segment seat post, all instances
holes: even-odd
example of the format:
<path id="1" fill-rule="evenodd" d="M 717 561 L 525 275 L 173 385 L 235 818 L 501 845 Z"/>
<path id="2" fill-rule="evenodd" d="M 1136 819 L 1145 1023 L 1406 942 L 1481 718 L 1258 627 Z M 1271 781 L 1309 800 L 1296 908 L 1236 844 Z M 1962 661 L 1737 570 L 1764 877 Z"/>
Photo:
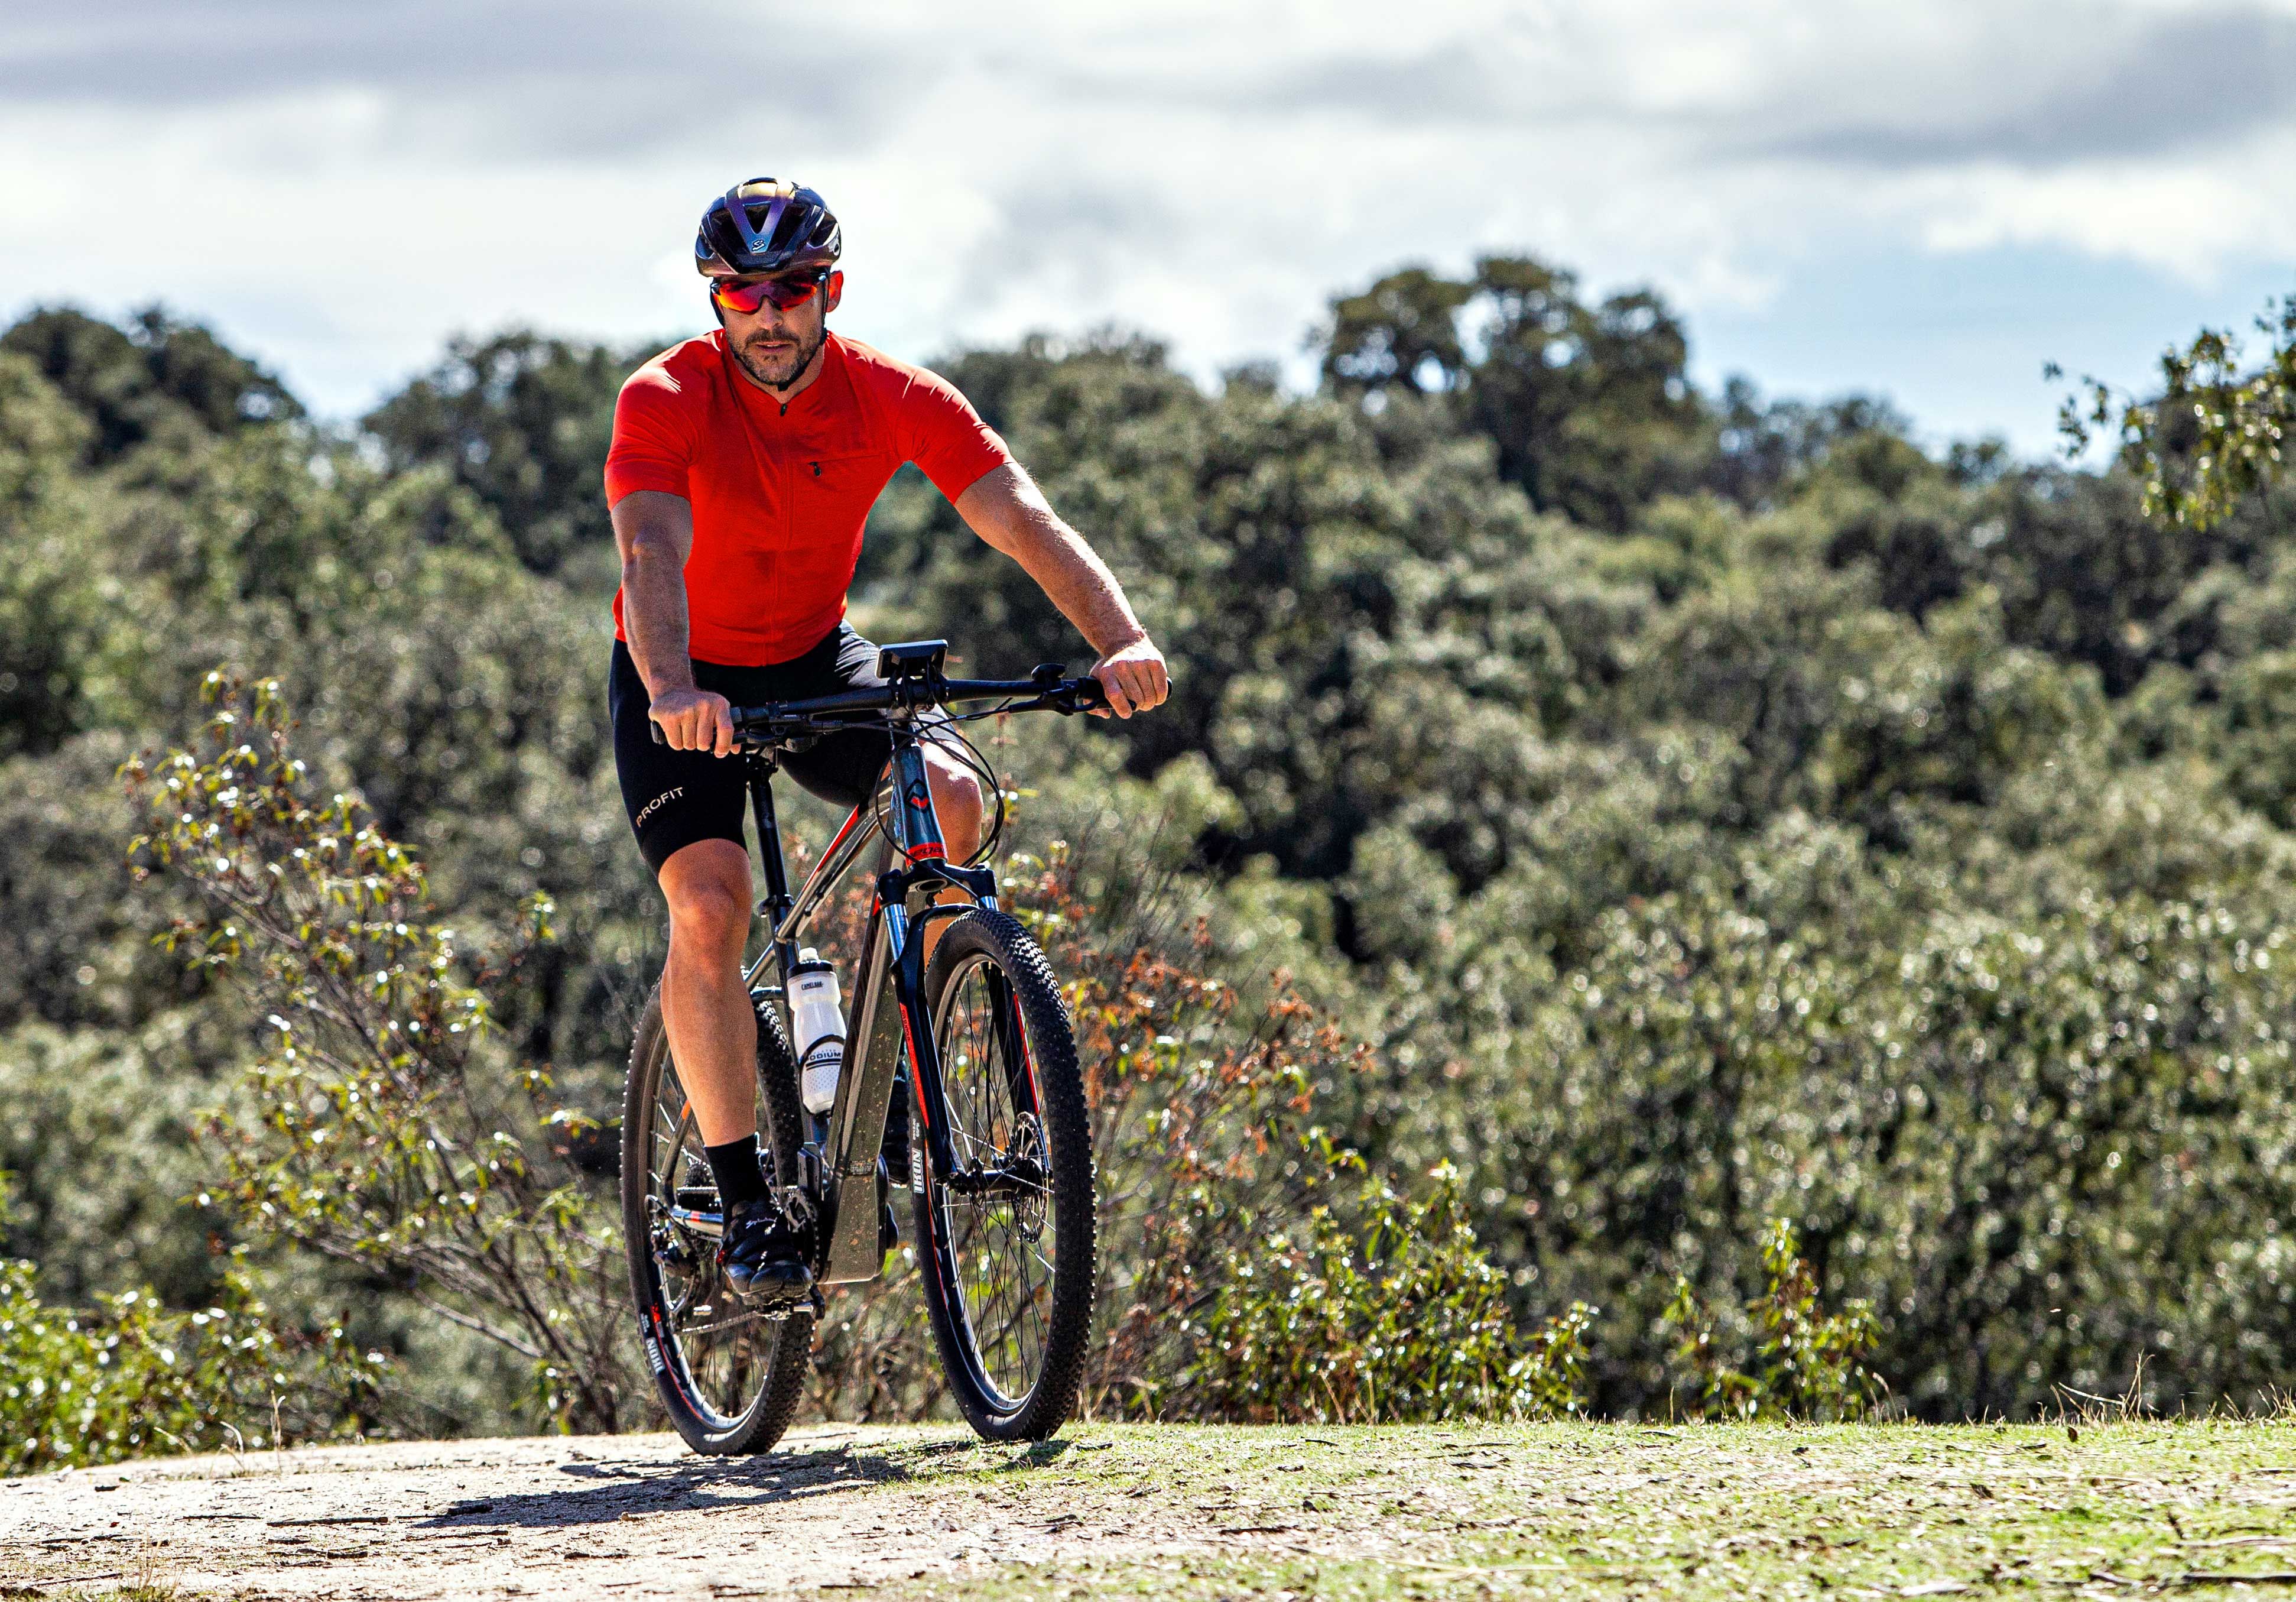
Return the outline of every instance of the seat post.
<path id="1" fill-rule="evenodd" d="M 764 871 L 765 894 L 758 907 L 768 931 L 778 928 L 794 905 L 788 886 L 786 867 L 771 784 L 777 767 L 770 759 L 753 753 L 749 756 L 749 787 Z M 783 941 L 775 953 L 783 983 L 798 958 L 794 941 Z"/>

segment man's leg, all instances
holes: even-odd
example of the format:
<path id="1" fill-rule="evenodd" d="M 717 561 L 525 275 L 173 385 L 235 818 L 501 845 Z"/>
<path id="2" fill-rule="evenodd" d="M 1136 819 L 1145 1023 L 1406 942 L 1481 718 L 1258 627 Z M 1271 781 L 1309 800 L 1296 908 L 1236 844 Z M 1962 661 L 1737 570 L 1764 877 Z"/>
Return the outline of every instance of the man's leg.
<path id="1" fill-rule="evenodd" d="M 924 750 L 928 783 L 950 863 L 965 862 L 980 847 L 989 802 L 978 775 L 955 755 L 936 743 L 926 741 Z M 927 927 L 923 955 L 928 965 L 948 920 L 939 918 Z M 943 905 L 963 902 L 968 899 L 963 891 L 948 885 L 935 899 Z"/>
<path id="2" fill-rule="evenodd" d="M 928 783 L 950 862 L 963 863 L 980 847 L 988 801 L 978 775 L 956 755 L 931 740 L 922 742 Z"/>
<path id="3" fill-rule="evenodd" d="M 801 1295 L 812 1284 L 791 1223 L 775 1204 L 760 1168 L 756 1105 L 756 1019 L 742 978 L 742 958 L 750 916 L 748 851 L 735 842 L 712 837 L 676 850 L 663 864 L 660 880 L 671 912 L 671 940 L 663 983 L 664 1023 L 722 1204 L 725 1272 L 735 1293 L 783 1304 Z"/>
<path id="4" fill-rule="evenodd" d="M 756 1136 L 756 1022 L 742 976 L 742 959 L 750 918 L 750 878 L 747 850 L 736 842 L 714 838 L 697 841 L 676 851 L 664 862 L 659 879 L 670 911 L 670 943 L 661 987 L 664 1021 L 681 1082 L 691 1102 L 701 1137 L 713 1149 Z"/>

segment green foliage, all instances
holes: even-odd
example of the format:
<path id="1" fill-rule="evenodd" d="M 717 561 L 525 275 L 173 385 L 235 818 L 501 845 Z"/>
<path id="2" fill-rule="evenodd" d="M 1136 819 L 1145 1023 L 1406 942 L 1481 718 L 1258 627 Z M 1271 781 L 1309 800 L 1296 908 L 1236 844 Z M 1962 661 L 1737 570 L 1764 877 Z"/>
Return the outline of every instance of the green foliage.
<path id="1" fill-rule="evenodd" d="M 93 1308 L 66 1310 L 43 1302 L 34 1263 L 0 1258 L 0 1475 L 173 1452 L 250 1449 L 309 1439 L 352 1424 L 357 1398 L 382 1378 L 383 1359 L 348 1348 L 339 1327 L 310 1339 L 283 1334 L 242 1270 L 226 1270 L 211 1304 L 189 1311 L 170 1310 L 147 1288 L 100 1296 Z M 0 1228 L 11 1220 L 12 1180 L 0 1170 Z"/>
<path id="2" fill-rule="evenodd" d="M 1533 1417 L 1577 1413 L 1590 1310 L 1578 1303 L 1547 1325 L 1527 1350 L 1519 1346 L 1505 1294 L 1505 1277 L 1490 1265 L 1465 1220 L 1459 1171 L 1446 1164 L 1433 1171 L 1433 1192 L 1415 1202 L 1378 1184 L 1356 1204 L 1361 1217 L 1350 1225 L 1320 1204 L 1296 1228 L 1229 1253 L 1223 1283 L 1204 1312 L 1196 1358 L 1184 1376 L 1192 1404 L 1206 1415 L 1256 1422 L 1399 1423 L 1463 1417 Z"/>
<path id="3" fill-rule="evenodd" d="M 88 513 L 88 499 L 70 470 L 94 434 L 88 422 L 27 360 L 0 344 L 0 542 L 11 557 L 0 577 L 0 756 L 51 751 L 87 719 L 86 682 L 103 639 L 102 596 L 98 587 L 73 581 L 85 566 L 79 526 Z"/>
<path id="4" fill-rule="evenodd" d="M 1882 1342 L 1874 1366 L 1917 1410 L 2009 1411 L 2049 1374 L 2084 1390 L 2113 1389 L 2150 1352 L 2202 1393 L 2258 1401 L 2276 1384 L 2270 1355 L 2296 1333 L 2280 1220 L 2296 1201 L 2296 1121 L 2272 1089 L 2292 1043 L 2284 936 L 2221 910 L 2095 900 L 2031 924 L 1950 911 L 1898 925 L 1885 888 L 1808 849 L 1808 888 L 1833 927 L 1791 904 L 1801 889 L 1751 878 L 1609 916 L 1603 949 L 1567 981 L 1569 1002 L 1538 1017 L 1529 1071 L 1506 1086 L 1470 1080 L 1492 1099 L 1490 1171 L 1519 1175 L 1514 1229 L 1486 1227 L 1495 1253 L 1529 1256 L 1546 1294 L 1581 1296 L 1616 1312 L 1603 1332 L 1600 1394 L 1644 1396 L 1656 1377 L 1625 1354 L 1660 1310 L 1657 1287 L 1682 1272 L 1709 1298 L 1745 1277 L 1740 1222 L 1793 1206 L 1827 1278 L 1873 1301 Z"/>
<path id="5" fill-rule="evenodd" d="M 226 1225 L 220 1210 L 186 1206 L 209 1173 L 193 1143 L 197 1112 L 212 1097 L 211 1086 L 171 1071 L 178 1042 L 172 1030 L 160 1025 L 136 1035 L 89 1027 L 68 1031 L 34 1021 L 0 1035 L 0 1073 L 7 1084 L 8 1116 L 0 1122 L 0 1168 L 13 1175 L 15 1207 L 0 1237 L 0 1255 L 37 1253 L 44 1294 L 79 1305 L 105 1290 L 126 1286 L 157 1292 L 174 1307 L 199 1306 L 215 1296 L 225 1261 L 214 1250 L 214 1236 Z"/>
<path id="6" fill-rule="evenodd" d="M 2185 369 L 2209 416 L 2162 414 L 2162 483 L 2198 494 L 2184 415 L 2258 441 L 2206 529 L 2144 515 L 2144 483 L 2010 460 L 1997 443 L 1928 453 L 1872 401 L 1766 401 L 1749 383 L 1703 395 L 1685 377 L 1686 334 L 1665 307 L 1504 257 L 1467 274 L 1397 273 L 1341 299 L 1326 333 L 1327 382 L 1314 397 L 1241 370 L 1214 391 L 1176 372 L 1154 341 L 1032 340 L 944 364 L 1012 442 L 1054 502 L 1106 554 L 1171 654 L 1172 706 L 1124 724 L 998 735 L 1028 789 L 1016 900 L 1041 921 L 1090 1039 L 1111 1202 L 1102 1411 L 1189 1416 L 1182 1381 L 1232 1269 L 1282 1235 L 1303 1296 L 1374 1285 L 1416 1251 L 1372 1228 L 1368 1175 L 1459 1174 L 1455 1202 L 1516 1328 L 1583 1302 L 1590 1313 L 1577 1389 L 1591 1412 L 1646 1414 L 1667 1404 L 1666 1355 L 1652 1341 L 1678 1274 L 1751 1354 L 1744 1300 L 1763 1283 L 1762 1220 L 1798 1220 L 1815 1284 L 1871 1302 L 1879 1344 L 1862 1360 L 1910 1413 L 2032 1412 L 2061 1384 L 2114 1393 L 2142 1360 L 2150 1384 L 2194 1405 L 2256 1401 L 2295 1340 L 2288 962 L 2276 934 L 2296 902 L 2296 489 L 2272 483 L 2264 366 L 2201 349 Z M 612 570 L 596 457 L 624 356 L 536 334 L 457 345 L 364 431 L 299 419 L 260 372 L 175 325 L 39 314 L 0 341 L 0 1161 L 23 1165 L 11 1248 L 73 1303 L 153 1286 L 179 1310 L 217 1294 L 212 1234 L 299 1328 L 351 1306 L 360 1344 L 405 1360 L 396 1380 L 427 1429 L 603 1418 L 593 1402 L 537 1404 L 528 1315 L 443 1281 L 490 1250 L 571 1311 L 568 1373 L 602 1371 L 619 1278 L 578 1178 L 542 1129 L 614 1105 L 628 1027 L 661 954 L 658 899 L 617 810 L 598 691 Z M 118 845 L 137 827 L 111 772 L 131 750 L 178 742 L 217 660 L 292 672 L 304 811 L 131 883 Z M 873 522 L 856 620 L 880 637 L 947 634 L 984 670 L 1079 656 L 1080 642 L 1016 567 L 906 473 Z M 938 1383 L 899 1279 L 829 1320 L 818 1398 L 882 1417 L 933 1406 Z M 324 1040 L 260 918 L 208 898 L 264 892 L 318 906 L 363 972 L 402 970 Z M 93 1184 L 216 1103 L 250 1144 L 242 1181 L 184 1206 L 218 1147 Z M 409 1026 L 483 990 L 491 1027 L 403 1092 L 387 1075 L 380 1123 L 335 1092 L 419 1064 Z M 362 850 L 406 929 L 322 897 L 291 852 Z M 394 1144 L 391 1120 L 451 1113 L 453 1186 Z M 236 939 L 185 965 L 149 938 L 178 917 Z M 337 1168 L 374 1140 L 378 1175 L 406 1178 L 406 1206 Z M 584 1209 L 552 1259 L 523 1206 Z M 554 941 L 521 934 L 520 908 L 553 901 Z"/>
<path id="7" fill-rule="evenodd" d="M 2161 357 L 2161 389 L 2157 397 L 2121 399 L 2101 381 L 2087 381 L 2087 396 L 2065 402 L 2059 421 L 2070 451 L 2079 456 L 2099 437 L 2116 443 L 2123 465 L 2143 483 L 2144 513 L 2179 527 L 2205 530 L 2226 520 L 2243 500 L 2271 486 L 2283 472 L 2291 431 L 2296 429 L 2296 296 L 2290 296 L 2256 319 L 2267 347 L 2261 364 L 2248 369 L 2240 339 L 2226 331 L 2203 329 L 2186 346 L 2170 347 Z"/>
<path id="8" fill-rule="evenodd" d="M 1529 259 L 1492 257 L 1479 261 L 1470 280 L 1446 280 L 1416 267 L 1388 275 L 1359 294 L 1335 299 L 1324 349 L 1324 373 L 1341 392 L 1384 405 L 1397 394 L 1456 393 L 1468 423 L 1491 439 L 1501 476 L 1521 487 L 1537 508 L 1559 511 L 1588 526 L 1623 532 L 1636 509 L 1667 489 L 1689 488 L 1710 447 L 1709 425 L 1686 377 L 1687 343 L 1682 326 L 1661 300 L 1646 290 L 1620 293 L 1591 307 L 1579 300 L 1575 275 Z M 1479 332 L 1472 345 L 1462 327 L 1469 321 Z"/>
<path id="9" fill-rule="evenodd" d="M 215 1194 L 249 1226 L 402 1284 L 424 1305 L 529 1360 L 541 1410 L 562 1426 L 608 1431 L 619 1425 L 633 1389 L 621 1356 L 620 1239 L 609 1206 L 554 1160 L 541 1135 L 555 1114 L 545 1072 L 517 1068 L 486 1048 L 487 987 L 507 982 L 504 969 L 471 969 L 449 929 L 427 920 L 426 880 L 414 856 L 375 827 L 350 797 L 313 798 L 274 683 L 243 685 L 218 672 L 207 682 L 215 707 L 201 756 L 179 752 L 154 768 L 130 764 L 127 783 L 148 807 L 149 831 L 133 845 L 142 872 L 170 874 L 197 891 L 202 908 L 170 931 L 169 944 L 243 986 L 266 1026 L 264 1048 L 242 1071 L 247 1113 L 217 1112 L 203 1130 L 221 1173 Z M 530 940 L 547 939 L 547 902 L 531 907 Z"/>
<path id="10" fill-rule="evenodd" d="M 619 384 L 653 349 L 622 351 L 512 330 L 482 341 L 461 338 L 451 341 L 443 361 L 366 416 L 363 425 L 382 445 L 390 465 L 401 472 L 428 464 L 443 467 L 483 501 L 510 532 L 521 561 L 537 572 L 554 572 L 571 558 L 584 558 L 584 572 L 604 572 L 613 543 L 603 496 L 603 473 Z"/>
<path id="11" fill-rule="evenodd" d="M 1693 1417 L 1747 1418 L 1777 1417 L 1825 1420 L 1859 1417 L 1870 1411 L 1886 1387 L 1864 1364 L 1878 1343 L 1878 1327 L 1870 1304 L 1855 1299 L 1838 1313 L 1823 1308 L 1816 1279 L 1801 1256 L 1799 1236 L 1789 1220 L 1771 1220 L 1761 1242 L 1760 1258 L 1767 1287 L 1744 1310 L 1756 1336 L 1752 1360 L 1742 1368 L 1726 1360 L 1716 1319 L 1686 1278 L 1678 1277 L 1665 1320 L 1681 1333 L 1673 1357 L 1689 1368 L 1695 1393 L 1689 1403 Z"/>
<path id="12" fill-rule="evenodd" d="M 124 329 L 70 308 L 36 309 L 0 335 L 0 349 L 29 357 L 93 425 L 82 451 L 89 464 L 104 465 L 144 442 L 226 434 L 245 427 L 299 418 L 303 409 L 274 376 L 226 347 L 201 325 L 179 323 L 156 305 L 135 315 Z"/>

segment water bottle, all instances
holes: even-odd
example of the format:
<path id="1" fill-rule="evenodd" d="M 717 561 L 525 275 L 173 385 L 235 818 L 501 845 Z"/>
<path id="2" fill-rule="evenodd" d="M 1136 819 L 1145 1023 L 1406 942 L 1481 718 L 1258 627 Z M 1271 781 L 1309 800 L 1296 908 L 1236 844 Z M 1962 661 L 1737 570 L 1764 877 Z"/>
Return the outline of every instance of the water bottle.
<path id="1" fill-rule="evenodd" d="M 846 1026 L 841 1012 L 838 979 L 832 965 L 813 949 L 806 947 L 790 974 L 790 1003 L 801 1066 L 801 1097 L 806 1110 L 816 1115 L 827 1113 L 834 1105 L 845 1048 Z"/>

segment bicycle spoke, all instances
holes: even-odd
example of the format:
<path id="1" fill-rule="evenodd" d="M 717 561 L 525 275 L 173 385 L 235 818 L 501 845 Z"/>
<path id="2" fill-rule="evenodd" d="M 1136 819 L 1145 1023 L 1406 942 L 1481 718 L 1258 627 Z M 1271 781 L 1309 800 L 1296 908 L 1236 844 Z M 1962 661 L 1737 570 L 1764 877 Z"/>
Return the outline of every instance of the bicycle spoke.
<path id="1" fill-rule="evenodd" d="M 950 976 L 939 1031 L 951 1144 L 962 1163 L 1004 1175 L 1004 1186 L 994 1193 L 965 1196 L 940 1195 L 940 1213 L 959 1270 L 957 1281 L 983 1377 L 1009 1400 L 1029 1390 L 1043 1360 L 1048 1338 L 1047 1311 L 1054 1270 L 1044 1238 L 1052 1236 L 1052 1194 L 1045 1183 L 1011 1178 L 1010 1170 L 1021 1156 L 1044 1161 L 1043 1131 L 1021 1110 L 1027 1083 L 1025 1064 L 1007 1059 L 1014 1048 L 1027 1050 L 1019 1019 L 1000 1029 L 1000 1014 L 1012 1006 L 1004 985 L 986 961 L 976 959 Z"/>

